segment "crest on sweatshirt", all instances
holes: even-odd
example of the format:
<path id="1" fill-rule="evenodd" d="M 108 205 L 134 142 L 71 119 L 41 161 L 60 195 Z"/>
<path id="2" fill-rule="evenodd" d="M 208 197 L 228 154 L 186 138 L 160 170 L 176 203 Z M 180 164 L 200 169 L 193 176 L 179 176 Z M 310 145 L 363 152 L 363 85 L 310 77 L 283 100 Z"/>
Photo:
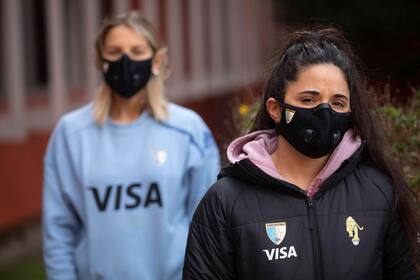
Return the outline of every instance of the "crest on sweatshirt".
<path id="1" fill-rule="evenodd" d="M 292 120 L 296 111 L 295 111 L 291 109 L 286 108 L 285 112 L 285 116 L 286 122 L 288 125 Z"/>
<path id="2" fill-rule="evenodd" d="M 161 166 L 166 162 L 167 156 L 167 152 L 165 150 L 161 149 L 154 149 L 153 152 L 154 159 L 157 166 Z"/>
<path id="3" fill-rule="evenodd" d="M 277 222 L 275 223 L 267 223 L 266 226 L 266 232 L 271 242 L 272 241 L 275 245 L 279 245 L 284 239 L 286 234 L 286 222 Z"/>

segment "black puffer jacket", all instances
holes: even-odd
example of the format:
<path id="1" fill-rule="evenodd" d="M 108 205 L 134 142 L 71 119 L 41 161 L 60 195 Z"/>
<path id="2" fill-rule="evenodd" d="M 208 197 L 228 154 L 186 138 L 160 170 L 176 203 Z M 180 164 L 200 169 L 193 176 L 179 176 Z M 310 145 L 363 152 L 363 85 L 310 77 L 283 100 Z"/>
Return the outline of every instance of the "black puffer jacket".
<path id="1" fill-rule="evenodd" d="M 242 160 L 223 169 L 220 178 L 211 188 L 201 202 L 195 213 L 190 229 L 183 274 L 185 279 L 304 279 L 333 280 L 358 279 L 362 280 L 375 279 L 420 279 L 410 258 L 409 244 L 398 220 L 393 213 L 393 189 L 388 179 L 376 169 L 362 162 L 362 147 L 328 179 L 322 185 L 320 189 L 313 198 L 308 198 L 305 192 L 293 185 L 276 179 L 266 174 L 248 160 Z"/>

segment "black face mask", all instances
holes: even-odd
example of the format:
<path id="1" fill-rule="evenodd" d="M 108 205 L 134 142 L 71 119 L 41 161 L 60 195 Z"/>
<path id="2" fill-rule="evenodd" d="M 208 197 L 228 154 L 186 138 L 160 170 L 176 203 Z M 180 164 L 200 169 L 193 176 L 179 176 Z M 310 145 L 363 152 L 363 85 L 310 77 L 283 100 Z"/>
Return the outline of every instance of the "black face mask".
<path id="1" fill-rule="evenodd" d="M 325 102 L 311 109 L 296 107 L 283 103 L 279 103 L 283 108 L 281 120 L 276 126 L 277 133 L 282 135 L 287 141 L 291 145 L 299 152 L 311 158 L 319 158 L 330 154 L 341 141 L 345 133 L 350 127 L 350 112 L 346 113 L 337 113 Z"/>
<path id="2" fill-rule="evenodd" d="M 110 61 L 103 58 L 104 78 L 107 83 L 111 88 L 114 91 L 125 98 L 129 98 L 135 95 L 139 91 L 145 87 L 151 76 L 152 59 L 142 60 L 138 61 L 130 59 L 125 53 L 119 60 L 115 61 Z"/>

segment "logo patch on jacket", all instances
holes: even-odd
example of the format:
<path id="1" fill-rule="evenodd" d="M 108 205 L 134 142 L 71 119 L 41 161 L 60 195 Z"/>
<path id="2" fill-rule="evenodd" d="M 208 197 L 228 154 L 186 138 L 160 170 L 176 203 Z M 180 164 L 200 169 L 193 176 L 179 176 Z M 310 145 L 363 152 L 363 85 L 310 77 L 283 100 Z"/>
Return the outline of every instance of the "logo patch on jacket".
<path id="1" fill-rule="evenodd" d="M 356 247 L 360 242 L 359 233 L 359 229 L 360 231 L 364 229 L 364 228 L 359 226 L 357 222 L 355 221 L 353 217 L 349 216 L 346 220 L 346 230 L 349 235 L 349 237 L 352 237 L 352 242 Z"/>
<path id="2" fill-rule="evenodd" d="M 267 223 L 265 226 L 267 235 L 271 242 L 275 244 L 275 245 L 279 245 L 284 239 L 286 235 L 286 222 L 277 222 L 275 223 Z M 294 246 L 286 247 L 268 249 L 262 250 L 266 256 L 269 261 L 294 257 L 298 257 L 297 256 L 296 250 Z"/>
<path id="3" fill-rule="evenodd" d="M 284 239 L 286 234 L 286 222 L 279 222 L 275 223 L 267 223 L 266 226 L 266 231 L 269 238 L 275 245 L 279 245 Z"/>

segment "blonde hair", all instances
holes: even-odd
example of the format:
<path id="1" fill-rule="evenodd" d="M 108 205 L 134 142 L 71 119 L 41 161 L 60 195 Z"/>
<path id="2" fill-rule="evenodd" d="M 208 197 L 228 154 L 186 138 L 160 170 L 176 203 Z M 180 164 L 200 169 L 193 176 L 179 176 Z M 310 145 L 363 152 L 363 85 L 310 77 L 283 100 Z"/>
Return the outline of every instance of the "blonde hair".
<path id="1" fill-rule="evenodd" d="M 164 91 L 164 81 L 169 77 L 168 61 L 166 53 L 167 49 L 158 36 L 156 31 L 149 21 L 147 20 L 137 12 L 128 12 L 130 13 L 115 16 L 115 17 L 105 19 L 102 24 L 96 37 L 95 45 L 96 59 L 96 67 L 102 72 L 102 65 L 101 61 L 102 53 L 106 37 L 112 28 L 119 25 L 124 25 L 130 28 L 137 33 L 143 35 L 153 50 L 154 55 L 160 52 L 163 57 L 157 75 L 153 74 L 146 86 L 146 105 L 154 118 L 160 122 L 168 118 L 168 103 Z M 94 111 L 94 117 L 97 123 L 103 124 L 109 115 L 109 113 L 112 102 L 111 90 L 109 86 L 103 81 L 96 94 L 93 101 Z"/>

